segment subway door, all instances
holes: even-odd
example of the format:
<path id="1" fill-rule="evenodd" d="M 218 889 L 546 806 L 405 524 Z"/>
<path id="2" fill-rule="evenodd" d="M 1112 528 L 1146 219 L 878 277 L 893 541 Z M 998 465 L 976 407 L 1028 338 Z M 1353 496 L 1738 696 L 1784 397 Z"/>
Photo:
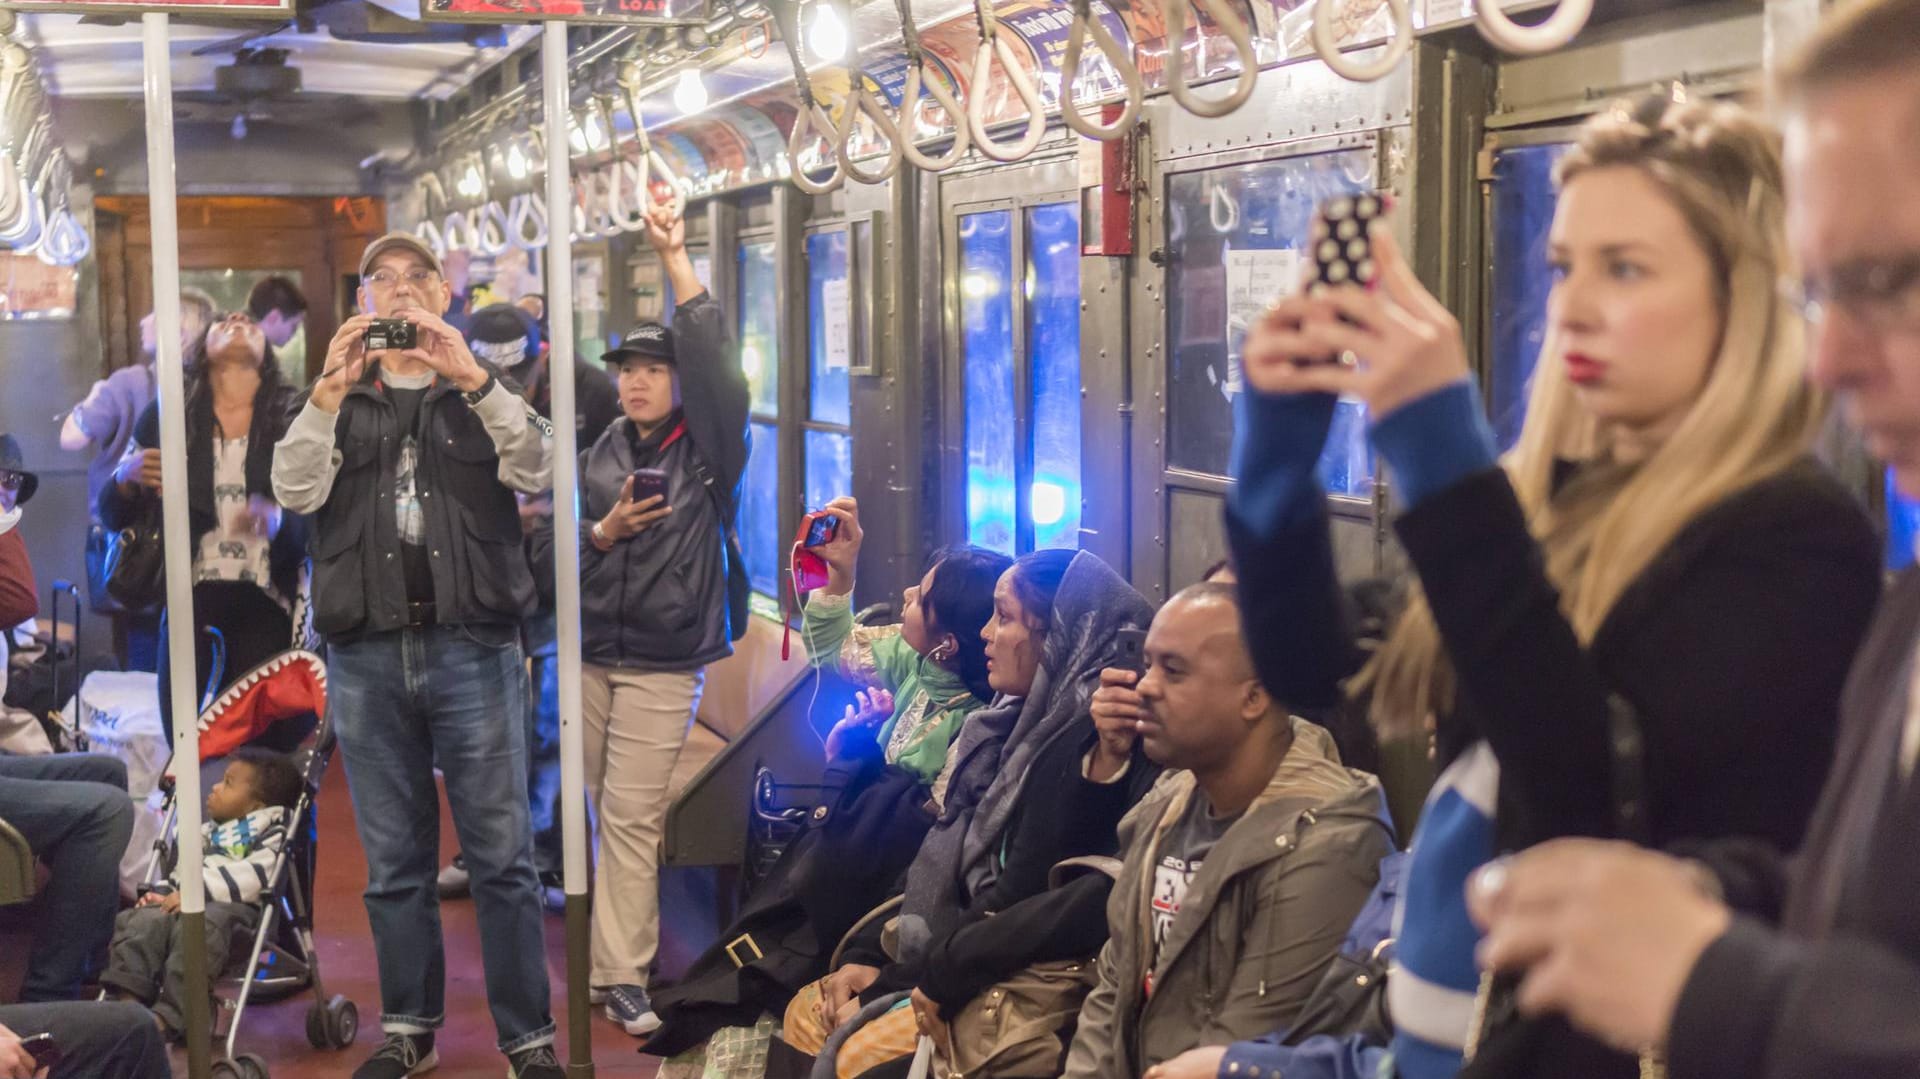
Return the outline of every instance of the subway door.
<path id="1" fill-rule="evenodd" d="M 1410 134 L 1404 125 L 1410 85 L 1403 71 L 1377 84 L 1347 83 L 1315 62 L 1267 71 L 1248 106 L 1219 120 L 1201 121 L 1162 102 L 1151 105 L 1150 199 L 1141 215 L 1139 244 L 1149 257 L 1135 262 L 1132 368 L 1134 416 L 1132 568 L 1136 586 L 1155 602 L 1196 581 L 1227 554 L 1223 518 L 1236 399 L 1244 391 L 1240 352 L 1249 324 L 1274 298 L 1297 285 L 1310 219 L 1319 203 L 1337 195 L 1400 188 Z M 1388 488 L 1367 439 L 1365 410 L 1357 400 L 1342 400 L 1317 470 L 1330 501 L 1336 570 L 1347 581 L 1382 575 L 1394 564 L 1384 526 Z"/>
<path id="2" fill-rule="evenodd" d="M 1079 174 L 1075 147 L 1057 138 L 1021 163 L 943 176 L 940 181 L 941 261 L 922 270 L 922 281 L 937 280 L 944 330 L 939 439 L 942 538 L 1018 555 L 1038 549 L 1079 547 L 1089 514 L 1091 502 L 1117 497 L 1114 491 L 1095 491 L 1082 482 L 1083 375 Z"/>

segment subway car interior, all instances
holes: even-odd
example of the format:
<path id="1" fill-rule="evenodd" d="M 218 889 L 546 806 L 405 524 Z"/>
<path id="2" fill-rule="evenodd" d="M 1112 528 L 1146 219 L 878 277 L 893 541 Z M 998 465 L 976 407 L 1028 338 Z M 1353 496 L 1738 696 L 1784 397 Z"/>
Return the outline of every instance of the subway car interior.
<path id="1" fill-rule="evenodd" d="M 193 372 L 233 336 L 261 335 L 295 406 L 366 354 L 348 321 L 380 316 L 379 295 L 447 286 L 447 324 L 473 341 L 482 313 L 505 308 L 534 328 L 548 416 L 573 403 L 580 429 L 503 412 L 550 445 L 553 491 L 591 482 L 602 448 L 586 425 L 587 386 L 545 377 L 573 362 L 624 409 L 654 323 L 679 342 L 682 390 L 693 343 L 718 326 L 723 384 L 743 386 L 744 453 L 724 568 L 743 578 L 745 621 L 694 681 L 683 746 L 651 749 L 667 793 L 657 832 L 655 995 L 703 968 L 701 956 L 762 947 L 728 929 L 836 788 L 822 745 L 869 700 L 856 673 L 808 662 L 817 619 L 798 593 L 846 577 L 854 635 L 915 618 L 934 552 L 966 544 L 1013 559 L 1053 548 L 1089 552 L 1156 608 L 1229 559 L 1228 518 L 1247 334 L 1313 267 L 1316 217 L 1331 203 L 1384 195 L 1385 226 L 1416 277 L 1456 318 L 1498 451 L 1518 440 L 1547 323 L 1556 168 L 1586 120 L 1628 98 L 1761 103 L 1771 69 L 1821 22 L 1815 0 L 995 0 L 0 0 L 0 216 L 0 332 L 0 468 L 36 478 L 16 525 L 31 559 L 36 621 L 14 636 L 12 685 L 8 753 L 87 748 L 128 757 L 138 806 L 123 897 L 129 904 L 173 800 L 186 828 L 213 784 L 166 763 L 204 739 L 158 717 L 177 698 L 205 716 L 227 688 L 292 684 L 276 654 L 178 615 L 220 593 L 180 579 L 195 484 Z M 169 1057 L 180 1076 L 349 1075 L 379 1044 L 391 943 L 382 936 L 362 760 L 331 745 L 358 732 L 323 590 L 354 589 L 367 612 L 401 576 L 343 578 L 323 565 L 365 538 L 321 507 L 295 572 L 323 627 L 301 644 L 324 664 L 299 685 L 332 713 L 304 746 L 305 895 L 237 956 L 242 976 L 204 970 L 216 1003 Z M 567 833 L 540 933 L 566 1074 L 655 1075 L 663 1061 L 586 1003 L 589 881 L 609 873 L 608 806 L 586 807 L 608 734 L 579 728 L 608 681 L 581 683 L 581 612 L 638 599 L 582 563 L 614 548 L 592 494 L 547 501 L 551 535 L 581 534 L 580 545 L 498 542 L 471 507 L 462 552 L 504 545 L 515 568 L 460 558 L 466 596 L 539 582 L 559 718 L 555 834 Z M 1365 402 L 1340 397 L 1316 468 L 1340 582 L 1407 580 L 1395 477 L 1371 442 Z M 485 907 L 442 890 L 446 980 L 437 1062 L 444 1075 L 499 1074 L 500 973 L 483 963 Z M 1885 572 L 1912 562 L 1920 513 L 1837 418 L 1819 436 L 1820 455 L 1873 521 Z M 19 842 L 0 898 L 0 1002 L 23 994 L 50 872 Z M 482 405 L 501 382 L 482 367 L 472 385 L 436 366 L 486 422 L 450 428 L 434 483 L 469 474 L 506 481 L 508 449 Z M 1403 846 L 1436 772 L 1423 735 L 1379 744 L 1376 767 Z M 157 420 L 113 445 L 85 422 L 119 373 L 156 362 L 145 384 Z M 858 503 L 857 565 L 825 567 L 806 541 L 817 512 L 846 497 Z M 152 525 L 104 526 L 101 506 L 142 483 L 141 447 L 158 468 Z M 146 615 L 116 602 L 108 587 L 162 552 L 170 570 Z M 476 844 L 450 783 L 433 831 L 435 871 Z M 167 683 L 167 650 L 189 640 L 226 668 Z M 616 446 L 627 471 L 669 455 L 697 405 L 686 390 L 686 419 L 665 441 Z M 356 461 L 327 444 L 318 457 L 337 498 Z M 298 309 L 260 309 L 265 280 L 292 286 Z M 287 597 L 277 625 L 301 627 L 306 600 Z M 420 614 L 410 569 L 399 624 Z M 439 622 L 454 606 L 436 564 Z M 659 238 L 684 228 L 684 261 Z"/>

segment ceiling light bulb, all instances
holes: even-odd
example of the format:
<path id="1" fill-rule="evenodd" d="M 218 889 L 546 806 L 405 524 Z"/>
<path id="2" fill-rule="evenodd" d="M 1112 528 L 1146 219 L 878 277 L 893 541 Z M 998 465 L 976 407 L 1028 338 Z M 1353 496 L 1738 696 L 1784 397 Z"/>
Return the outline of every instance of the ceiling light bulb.
<path id="1" fill-rule="evenodd" d="M 585 154 L 589 148 L 584 134 L 579 126 L 569 124 L 568 143 L 576 154 Z"/>
<path id="2" fill-rule="evenodd" d="M 709 97 L 700 70 L 696 68 L 687 68 L 680 71 L 673 94 L 674 105 L 685 115 L 691 115 L 700 111 L 708 105 Z"/>
<path id="3" fill-rule="evenodd" d="M 825 61 L 839 61 L 844 59 L 847 47 L 847 34 L 845 25 L 831 3 L 817 2 L 813 5 L 815 11 L 808 34 L 808 45 L 818 59 Z"/>
<path id="4" fill-rule="evenodd" d="M 529 172 L 528 162 L 520 144 L 516 142 L 510 146 L 507 157 L 507 167 L 511 178 L 517 181 L 525 179 Z"/>

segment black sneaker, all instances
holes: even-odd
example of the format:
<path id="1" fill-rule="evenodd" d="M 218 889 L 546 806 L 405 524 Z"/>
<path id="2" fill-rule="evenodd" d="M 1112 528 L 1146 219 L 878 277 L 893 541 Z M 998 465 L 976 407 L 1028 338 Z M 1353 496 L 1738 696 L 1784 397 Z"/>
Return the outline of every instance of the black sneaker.
<path id="1" fill-rule="evenodd" d="M 438 1062 L 432 1033 L 414 1035 L 390 1033 L 376 1052 L 352 1074 L 352 1079 L 398 1079 L 423 1074 L 436 1068 Z"/>
<path id="2" fill-rule="evenodd" d="M 643 1037 L 657 1030 L 663 1023 L 653 1010 L 644 988 L 636 985 L 625 984 L 605 987 L 604 1004 L 607 1017 L 612 1021 L 622 1026 L 629 1035 Z"/>
<path id="3" fill-rule="evenodd" d="M 565 1079 L 565 1073 L 558 1061 L 549 1043 L 524 1049 L 508 1054 L 509 1066 L 508 1079 Z"/>

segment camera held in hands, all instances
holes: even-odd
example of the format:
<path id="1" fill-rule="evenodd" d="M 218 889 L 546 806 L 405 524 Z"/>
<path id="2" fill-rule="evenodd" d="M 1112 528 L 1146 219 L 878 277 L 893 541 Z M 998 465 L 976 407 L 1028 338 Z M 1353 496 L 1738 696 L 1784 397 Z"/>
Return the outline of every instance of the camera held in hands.
<path id="1" fill-rule="evenodd" d="M 404 350 L 417 347 L 417 327 L 412 323 L 403 319 L 374 319 L 369 323 L 364 339 L 364 346 L 367 351 Z"/>

